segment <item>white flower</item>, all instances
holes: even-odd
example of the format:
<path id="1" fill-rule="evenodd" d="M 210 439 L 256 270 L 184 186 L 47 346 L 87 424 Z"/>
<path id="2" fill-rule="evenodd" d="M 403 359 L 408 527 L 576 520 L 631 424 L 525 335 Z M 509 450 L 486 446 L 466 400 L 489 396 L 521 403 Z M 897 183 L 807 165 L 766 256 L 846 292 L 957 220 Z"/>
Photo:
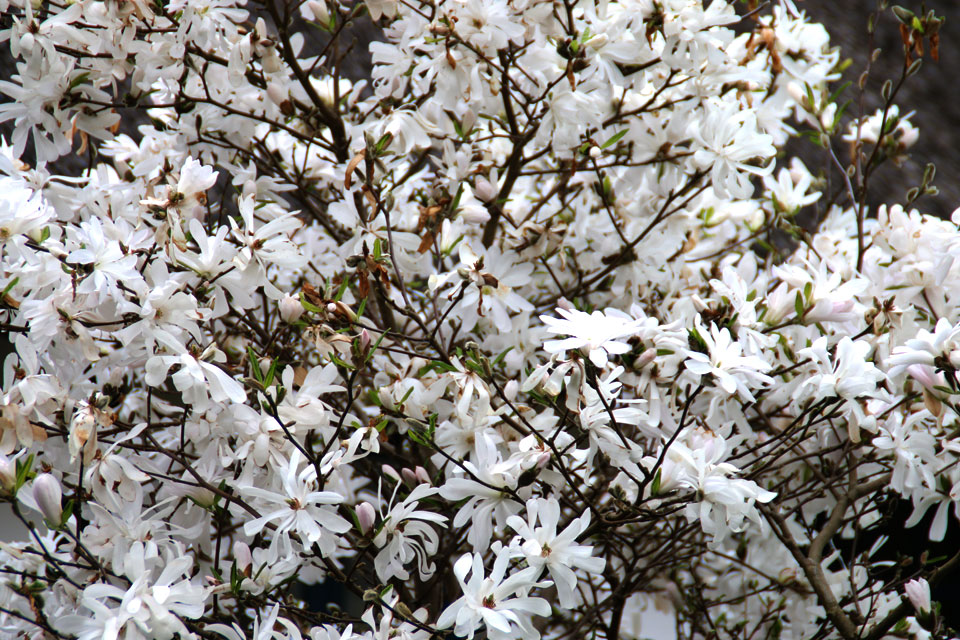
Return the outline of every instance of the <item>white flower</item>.
<path id="1" fill-rule="evenodd" d="M 336 546 L 336 536 L 349 530 L 352 526 L 330 506 L 342 503 L 345 498 L 336 492 L 316 490 L 317 474 L 315 467 L 308 464 L 300 471 L 303 458 L 299 450 L 294 449 L 285 472 L 281 477 L 282 493 L 253 486 L 240 487 L 240 491 L 257 499 L 268 511 L 260 517 L 244 523 L 244 532 L 248 535 L 256 535 L 269 523 L 276 524 L 276 533 L 282 535 L 292 531 L 299 534 L 307 544 L 318 543 L 323 553 L 330 553 Z"/>
<path id="2" fill-rule="evenodd" d="M 48 523 L 55 527 L 60 525 L 63 512 L 62 503 L 62 492 L 60 483 L 52 474 L 44 473 L 37 476 L 34 480 L 32 490 L 33 497 L 40 511 Z"/>
<path id="3" fill-rule="evenodd" d="M 749 175 L 768 175 L 773 167 L 772 163 L 765 169 L 751 161 L 763 162 L 776 153 L 772 137 L 759 130 L 755 113 L 734 105 L 722 103 L 705 106 L 706 114 L 692 121 L 692 132 L 694 139 L 702 148 L 697 148 L 694 154 L 694 161 L 704 170 L 709 170 L 714 190 L 720 198 L 749 198 L 754 191 Z"/>
<path id="4" fill-rule="evenodd" d="M 547 587 L 550 583 L 536 582 L 541 569 L 537 567 L 528 567 L 506 578 L 506 573 L 510 562 L 508 553 L 501 553 L 497 557 L 490 575 L 485 577 L 482 555 L 478 554 L 466 554 L 460 557 L 455 564 L 453 570 L 464 595 L 444 610 L 437 621 L 438 628 L 454 627 L 454 634 L 472 639 L 481 625 L 485 625 L 488 637 L 492 640 L 506 640 L 520 637 L 526 640 L 536 640 L 541 636 L 530 623 L 529 615 L 546 616 L 550 614 L 550 606 L 544 599 L 525 595 L 532 587 Z"/>
<path id="5" fill-rule="evenodd" d="M 909 600 L 917 612 L 922 614 L 931 612 L 931 597 L 930 586 L 926 579 L 921 578 L 907 581 L 904 585 L 904 589 Z"/>
<path id="6" fill-rule="evenodd" d="M 547 326 L 547 332 L 557 334 L 565 334 L 571 337 L 561 340 L 551 340 L 544 343 L 544 349 L 550 353 L 564 353 L 568 350 L 579 349 L 598 367 L 604 368 L 608 361 L 608 355 L 618 355 L 626 353 L 630 350 L 630 345 L 620 339 L 636 334 L 642 326 L 643 321 L 635 319 L 615 309 L 608 309 L 603 312 L 595 311 L 590 314 L 573 309 L 557 308 L 557 313 L 564 318 L 559 319 L 544 315 L 539 317 Z"/>
<path id="7" fill-rule="evenodd" d="M 765 374 L 772 366 L 757 356 L 742 356 L 743 346 L 733 339 L 728 328 L 718 328 L 716 324 L 711 324 L 708 332 L 697 315 L 695 322 L 695 332 L 707 349 L 707 353 L 686 349 L 687 358 L 685 365 L 688 371 L 700 377 L 710 375 L 714 377 L 722 390 L 729 395 L 736 395 L 742 400 L 752 403 L 755 399 L 752 390 L 773 384 L 773 379 Z"/>
<path id="8" fill-rule="evenodd" d="M 868 342 L 859 340 L 855 342 L 845 335 L 835 346 L 835 353 L 832 357 L 827 347 L 827 338 L 823 337 L 816 340 L 812 346 L 797 352 L 800 357 L 809 358 L 815 365 L 796 394 L 800 396 L 802 389 L 809 388 L 813 390 L 812 397 L 816 400 L 835 397 L 841 398 L 844 402 L 843 406 L 850 414 L 848 425 L 849 436 L 853 442 L 860 442 L 859 428 L 863 427 L 875 433 L 875 418 L 866 415 L 859 399 L 873 396 L 879 382 L 887 376 L 866 358 L 874 349 Z"/>
<path id="9" fill-rule="evenodd" d="M 145 381 L 148 385 L 159 386 L 165 381 L 169 370 L 172 366 L 179 365 L 180 369 L 172 375 L 173 384 L 182 394 L 186 403 L 201 411 L 207 407 L 211 399 L 215 402 L 224 402 L 228 400 L 238 403 L 246 402 L 246 393 L 242 385 L 212 362 L 208 362 L 207 357 L 217 363 L 225 361 L 227 356 L 214 345 L 209 346 L 199 357 L 186 353 L 179 355 L 158 355 L 147 360 Z"/>
<path id="10" fill-rule="evenodd" d="M 519 555 L 525 558 L 531 567 L 546 567 L 557 589 L 561 607 L 570 608 L 576 605 L 575 588 L 578 581 L 574 569 L 580 569 L 588 573 L 601 573 L 606 565 L 605 559 L 592 556 L 593 547 L 575 544 L 576 539 L 586 530 L 590 522 L 590 510 L 585 511 L 581 517 L 574 519 L 562 532 L 557 533 L 560 516 L 560 506 L 555 498 L 530 499 L 527 503 L 527 521 L 518 516 L 510 516 L 506 523 L 518 533 L 522 542 Z M 540 526 L 534 526 L 539 519 Z"/>
<path id="11" fill-rule="evenodd" d="M 406 581 L 410 577 L 404 566 L 416 557 L 421 579 L 426 579 L 434 573 L 434 564 L 428 559 L 436 553 L 439 546 L 439 536 L 429 523 L 443 524 L 448 519 L 444 516 L 418 508 L 421 500 L 438 493 L 438 489 L 425 484 L 416 486 L 403 501 L 393 505 L 397 490 L 403 485 L 399 484 L 395 488 L 387 513 L 382 514 L 383 524 L 373 541 L 375 545 L 381 549 L 375 559 L 374 564 L 378 577 L 385 582 L 394 576 Z M 358 507 L 358 519 L 360 514 L 360 507 Z"/>

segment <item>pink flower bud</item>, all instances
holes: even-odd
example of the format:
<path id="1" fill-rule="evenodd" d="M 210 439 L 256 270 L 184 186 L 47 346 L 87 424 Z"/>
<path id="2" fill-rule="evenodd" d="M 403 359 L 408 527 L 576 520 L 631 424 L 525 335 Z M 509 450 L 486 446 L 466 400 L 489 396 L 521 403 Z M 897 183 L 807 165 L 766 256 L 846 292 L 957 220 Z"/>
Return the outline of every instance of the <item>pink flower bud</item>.
<path id="1" fill-rule="evenodd" d="M 482 176 L 478 176 L 475 181 L 474 193 L 482 202 L 492 202 L 496 197 L 498 192 L 497 187 L 486 178 Z"/>
<path id="2" fill-rule="evenodd" d="M 552 456 L 550 452 L 542 452 L 538 457 L 536 463 L 536 467 L 541 470 L 547 466 L 550 461 Z"/>
<path id="3" fill-rule="evenodd" d="M 374 508 L 370 503 L 365 501 L 356 506 L 356 512 L 357 517 L 362 533 L 367 534 L 372 528 L 376 520 L 376 513 Z"/>
<path id="4" fill-rule="evenodd" d="M 399 473 L 397 472 L 395 468 L 388 464 L 384 464 L 382 467 L 382 472 L 396 482 L 400 482 L 401 480 Z"/>
<path id="5" fill-rule="evenodd" d="M 931 596 L 929 583 L 925 579 L 921 578 L 908 581 L 904 585 L 905 592 L 910 602 L 918 613 L 922 613 L 931 611 Z"/>
<path id="6" fill-rule="evenodd" d="M 314 21 L 324 24 L 329 23 L 330 19 L 329 11 L 325 2 L 318 0 L 308 0 L 306 7 L 312 16 Z"/>
<path id="7" fill-rule="evenodd" d="M 60 526 L 63 511 L 61 503 L 62 493 L 59 481 L 51 474 L 44 473 L 37 476 L 34 480 L 32 492 L 39 509 L 48 523 L 52 526 Z"/>
<path id="8" fill-rule="evenodd" d="M 416 479 L 422 484 L 431 484 L 431 480 L 429 475 L 427 471 L 421 466 L 417 466 L 414 471 Z"/>
<path id="9" fill-rule="evenodd" d="M 404 482 L 410 486 L 416 486 L 418 483 L 415 472 L 411 469 L 407 468 L 403 468 L 401 472 Z"/>

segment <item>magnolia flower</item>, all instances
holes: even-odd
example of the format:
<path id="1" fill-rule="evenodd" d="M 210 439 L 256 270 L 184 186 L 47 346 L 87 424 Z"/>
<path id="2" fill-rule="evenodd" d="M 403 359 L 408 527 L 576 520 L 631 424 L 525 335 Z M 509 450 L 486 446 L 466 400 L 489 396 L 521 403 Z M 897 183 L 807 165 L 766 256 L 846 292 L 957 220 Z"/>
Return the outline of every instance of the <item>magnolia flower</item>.
<path id="1" fill-rule="evenodd" d="M 742 355 L 743 345 L 733 339 L 728 328 L 718 328 L 716 324 L 711 324 L 708 332 L 704 327 L 698 315 L 695 322 L 696 332 L 706 349 L 707 353 L 690 349 L 686 350 L 687 358 L 685 365 L 688 371 L 698 376 L 711 375 L 726 394 L 731 395 L 735 394 L 742 400 L 752 403 L 755 399 L 751 390 L 772 384 L 774 380 L 765 374 L 772 366 L 759 357 Z"/>
<path id="2" fill-rule="evenodd" d="M 557 589 L 561 606 L 569 609 L 576 605 L 575 588 L 578 581 L 574 569 L 581 569 L 588 573 L 602 573 L 606 563 L 605 559 L 592 557 L 593 547 L 575 544 L 576 538 L 584 532 L 590 523 L 590 510 L 585 511 L 582 516 L 574 520 L 561 532 L 556 533 L 560 517 L 560 505 L 553 497 L 545 499 L 532 499 L 527 502 L 527 521 L 518 516 L 510 516 L 506 523 L 519 534 L 520 543 L 519 556 L 524 557 L 531 567 L 539 567 L 547 569 Z M 540 526 L 534 526 L 539 519 Z"/>
<path id="3" fill-rule="evenodd" d="M 551 610 L 548 603 L 541 598 L 524 595 L 532 588 L 549 586 L 550 582 L 536 582 L 541 569 L 537 567 L 529 567 L 506 577 L 509 564 L 509 554 L 501 553 L 497 557 L 490 575 L 485 577 L 482 555 L 478 554 L 466 554 L 460 557 L 455 564 L 453 570 L 464 595 L 444 610 L 437 621 L 437 627 L 444 628 L 454 627 L 454 634 L 472 639 L 481 625 L 485 625 L 488 639 L 503 640 L 518 638 L 533 640 L 539 639 L 540 635 L 530 622 L 529 615 L 548 616 Z"/>
<path id="4" fill-rule="evenodd" d="M 32 490 L 33 497 L 40 511 L 48 523 L 52 526 L 59 526 L 62 520 L 63 510 L 61 502 L 62 494 L 60 483 L 54 476 L 48 473 L 44 473 L 37 476 L 34 480 Z"/>
<path id="5" fill-rule="evenodd" d="M 815 367 L 802 386 L 814 389 L 813 397 L 817 400 L 825 398 L 838 397 L 844 401 L 843 407 L 849 412 L 848 432 L 852 442 L 860 442 L 860 427 L 865 428 L 872 432 L 876 431 L 875 418 L 866 415 L 859 399 L 873 396 L 878 384 L 886 376 L 867 359 L 873 348 L 868 342 L 859 340 L 855 342 L 845 335 L 835 346 L 835 355 L 831 356 L 827 348 L 827 337 L 817 339 L 812 346 L 797 352 L 802 357 L 808 358 L 813 362 Z"/>
<path id="6" fill-rule="evenodd" d="M 615 309 L 608 309 L 604 312 L 596 311 L 590 314 L 573 309 L 557 308 L 556 312 L 564 318 L 559 319 L 544 315 L 539 317 L 547 326 L 547 332 L 572 336 L 562 340 L 551 340 L 544 343 L 544 349 L 550 353 L 564 353 L 568 350 L 579 349 L 598 367 L 602 368 L 606 366 L 609 355 L 618 355 L 626 353 L 630 350 L 630 345 L 619 339 L 634 335 L 641 327 L 644 321 L 635 319 Z"/>
<path id="7" fill-rule="evenodd" d="M 285 472 L 280 478 L 282 486 L 281 493 L 254 486 L 242 486 L 240 491 L 257 499 L 269 510 L 263 515 L 244 523 L 244 532 L 248 535 L 256 535 L 269 523 L 276 524 L 276 534 L 283 535 L 294 532 L 300 535 L 307 544 L 318 543 L 323 553 L 330 553 L 336 546 L 336 534 L 343 534 L 351 528 L 349 522 L 337 514 L 336 509 L 329 507 L 344 501 L 344 497 L 334 491 L 316 491 L 317 471 L 309 464 L 300 470 L 303 458 L 299 450 L 295 449 L 291 455 Z"/>
<path id="8" fill-rule="evenodd" d="M 920 614 L 925 614 L 931 612 L 931 597 L 930 586 L 926 579 L 921 578 L 907 581 L 904 585 L 904 589 L 907 596 L 916 611 Z"/>
<path id="9" fill-rule="evenodd" d="M 434 566 L 428 559 L 436 553 L 439 546 L 439 537 L 435 530 L 429 523 L 441 524 L 448 520 L 445 516 L 418 508 L 421 500 L 438 493 L 438 489 L 425 484 L 415 487 L 401 503 L 393 504 L 396 494 L 402 484 L 397 484 L 387 512 L 382 515 L 383 524 L 373 541 L 375 545 L 381 549 L 374 560 L 374 564 L 378 577 L 385 582 L 394 576 L 406 581 L 410 576 L 404 566 L 416 557 L 421 578 L 425 579 L 433 574 Z M 360 507 L 358 507 L 358 520 L 360 516 Z"/>
<path id="10" fill-rule="evenodd" d="M 170 368 L 178 364 L 180 369 L 171 376 L 176 389 L 182 393 L 186 402 L 199 410 L 203 410 L 209 405 L 209 401 L 220 403 L 228 400 L 238 403 L 246 402 L 246 393 L 242 385 L 214 363 L 226 361 L 226 355 L 217 348 L 216 344 L 211 344 L 197 357 L 189 353 L 178 355 L 157 355 L 148 360 L 145 367 L 146 373 L 144 380 L 149 386 L 160 386 L 165 381 Z"/>
<path id="11" fill-rule="evenodd" d="M 776 154 L 772 137 L 759 130 L 755 113 L 737 106 L 721 103 L 704 104 L 706 115 L 690 122 L 694 139 L 699 146 L 694 153 L 694 161 L 703 169 L 709 169 L 713 187 L 720 198 L 749 198 L 754 191 L 749 175 L 767 175 L 773 170 L 773 163 L 764 168 L 758 164 Z"/>

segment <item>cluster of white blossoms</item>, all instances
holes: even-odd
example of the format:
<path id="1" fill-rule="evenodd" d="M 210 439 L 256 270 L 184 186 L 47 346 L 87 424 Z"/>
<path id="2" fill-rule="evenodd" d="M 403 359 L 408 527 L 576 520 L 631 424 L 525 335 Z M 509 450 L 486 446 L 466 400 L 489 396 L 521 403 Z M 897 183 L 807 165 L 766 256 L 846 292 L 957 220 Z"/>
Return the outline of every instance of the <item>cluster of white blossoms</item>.
<path id="1" fill-rule="evenodd" d="M 917 132 L 888 99 L 877 114 L 847 114 L 830 92 L 844 65 L 825 32 L 788 1 L 734 3 L 726 0 L 250 0 L 0 0 L 1 36 L 17 70 L 0 83 L 0 118 L 13 133 L 0 143 L 0 327 L 9 340 L 0 395 L 0 499 L 31 532 L 0 545 L 0 636 L 37 639 L 426 640 L 430 638 L 870 638 L 942 635 L 928 591 L 960 558 L 884 564 L 883 518 L 895 504 L 909 505 L 917 536 L 941 541 L 960 515 L 960 219 L 945 222 L 896 205 L 872 210 L 863 205 L 871 172 L 885 160 L 901 160 Z M 815 173 L 783 151 L 799 133 L 852 146 L 850 172 L 837 155 Z M 366 80 L 342 76 L 352 24 L 372 20 L 384 37 L 369 46 L 374 69 Z M 355 595 L 351 604 L 308 609 L 301 588 L 322 583 Z M 936 50 L 936 17 L 907 18 L 901 31 L 918 58 L 926 37 Z M 120 134 L 120 123 L 141 111 L 136 134 Z M 932 190 L 930 171 L 910 201 Z"/>

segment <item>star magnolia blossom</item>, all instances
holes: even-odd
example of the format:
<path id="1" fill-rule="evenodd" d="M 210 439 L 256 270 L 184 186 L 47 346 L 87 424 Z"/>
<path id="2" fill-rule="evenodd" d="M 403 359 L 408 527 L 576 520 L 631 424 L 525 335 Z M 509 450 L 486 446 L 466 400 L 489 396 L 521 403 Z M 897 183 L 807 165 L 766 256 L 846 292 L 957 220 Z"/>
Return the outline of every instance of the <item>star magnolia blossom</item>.
<path id="1" fill-rule="evenodd" d="M 28 531 L 0 544 L 0 638 L 378 640 L 589 638 L 843 640 L 896 636 L 956 636 L 922 588 L 951 569 L 935 552 L 892 581 L 887 558 L 923 549 L 891 549 L 884 527 L 915 527 L 917 545 L 950 536 L 960 518 L 960 210 L 946 221 L 900 205 L 874 206 L 873 179 L 888 161 L 903 162 L 919 134 L 908 111 L 880 95 L 878 112 L 850 116 L 839 86 L 846 59 L 794 0 L 566 0 L 306 0 L 130 0 L 125 2 L 0 0 L 0 40 L 10 61 L 0 73 L 0 502 Z M 896 8 L 910 76 L 938 45 L 941 19 Z M 826 148 L 851 147 L 816 166 L 793 157 L 809 134 Z M 315 586 L 355 594 L 338 609 L 311 610 Z M 909 200 L 925 207 L 933 190 L 931 168 Z M 921 612 L 901 625 L 903 592 Z M 905 522 L 890 520 L 896 504 L 913 507 Z"/>
<path id="2" fill-rule="evenodd" d="M 457 560 L 453 569 L 464 595 L 442 612 L 437 622 L 439 629 L 454 626 L 454 633 L 471 638 L 481 622 L 485 626 L 490 639 L 505 639 L 515 637 L 534 639 L 541 637 L 529 620 L 531 615 L 546 616 L 550 614 L 550 605 L 541 598 L 515 595 L 528 592 L 531 588 L 548 586 L 549 582 L 536 582 L 540 568 L 529 567 L 505 577 L 510 558 L 503 554 L 499 555 L 489 576 L 485 575 L 481 554 L 466 554 Z"/>

